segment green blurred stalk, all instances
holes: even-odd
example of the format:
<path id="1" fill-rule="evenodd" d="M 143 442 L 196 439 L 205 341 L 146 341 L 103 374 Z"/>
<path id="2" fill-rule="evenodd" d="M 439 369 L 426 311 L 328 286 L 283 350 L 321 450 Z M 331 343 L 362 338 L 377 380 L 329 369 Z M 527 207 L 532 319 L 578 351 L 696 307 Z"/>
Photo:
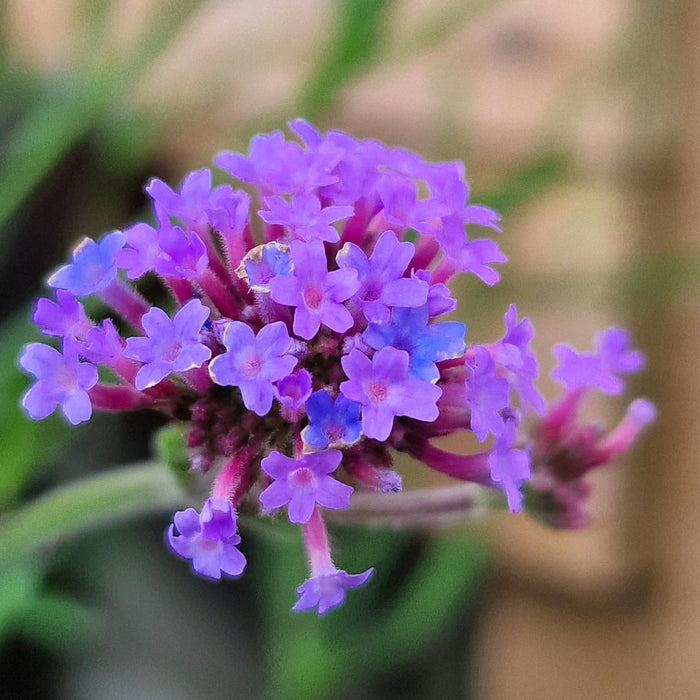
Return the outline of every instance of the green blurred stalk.
<path id="1" fill-rule="evenodd" d="M 152 461 L 131 466 L 119 468 L 60 487 L 40 497 L 0 519 L 0 567 L 5 568 L 23 559 L 36 556 L 44 549 L 80 532 L 104 526 L 127 518 L 174 508 L 183 504 L 186 499 L 172 475 L 164 465 Z"/>

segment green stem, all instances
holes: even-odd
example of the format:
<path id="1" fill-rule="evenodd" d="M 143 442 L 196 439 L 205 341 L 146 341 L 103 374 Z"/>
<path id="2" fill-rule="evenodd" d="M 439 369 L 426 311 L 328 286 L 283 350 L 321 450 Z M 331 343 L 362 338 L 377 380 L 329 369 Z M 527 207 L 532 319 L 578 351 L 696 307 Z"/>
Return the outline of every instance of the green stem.
<path id="1" fill-rule="evenodd" d="M 34 500 L 16 511 L 4 515 L 0 522 L 0 566 L 6 566 L 18 559 L 34 555 L 40 550 L 77 533 L 109 524 L 126 518 L 174 508 L 186 503 L 186 496 L 177 486 L 173 477 L 164 465 L 154 462 L 147 462 L 131 466 L 119 468 L 60 487 Z"/>

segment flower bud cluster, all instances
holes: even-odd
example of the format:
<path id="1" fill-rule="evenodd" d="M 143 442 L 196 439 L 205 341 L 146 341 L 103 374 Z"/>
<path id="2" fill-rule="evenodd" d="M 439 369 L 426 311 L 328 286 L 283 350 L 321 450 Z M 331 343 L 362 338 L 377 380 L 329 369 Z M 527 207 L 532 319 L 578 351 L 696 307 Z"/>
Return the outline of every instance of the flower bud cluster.
<path id="1" fill-rule="evenodd" d="M 537 493 L 567 510 L 583 473 L 627 447 L 652 410 L 645 404 L 607 439 L 573 428 L 572 410 L 588 387 L 621 392 L 621 373 L 639 370 L 642 356 L 630 350 L 625 332 L 613 328 L 600 337 L 596 353 L 584 356 L 565 346 L 554 347 L 561 364 L 554 374 L 570 392 L 549 413 L 535 385 L 539 367 L 531 349 L 532 325 L 509 306 L 503 338 L 492 344 L 467 344 L 465 324 L 443 318 L 458 305 L 445 284 L 459 273 L 474 274 L 489 286 L 500 279 L 493 265 L 507 260 L 491 237 L 467 237 L 467 227 L 499 231 L 499 216 L 488 208 L 471 204 L 461 162 L 429 163 L 410 151 L 332 131 L 324 135 L 302 119 L 289 123 L 296 139 L 286 140 L 281 132 L 253 137 L 247 155 L 223 151 L 213 162 L 240 184 L 213 186 L 209 168 L 189 173 L 177 191 L 156 178 L 145 187 L 154 207 L 154 224 L 142 223 L 78 243 L 70 260 L 47 279 L 53 296 L 37 300 L 33 319 L 44 335 L 56 338 L 60 347 L 34 342 L 25 347 L 19 364 L 37 379 L 22 399 L 30 418 L 42 419 L 59 407 L 72 425 L 89 419 L 92 410 L 153 409 L 186 424 L 192 470 L 215 471 L 212 492 L 199 513 L 191 508 L 176 514 L 167 536 L 170 547 L 204 577 L 238 576 L 245 567 L 236 520 L 237 508 L 253 501 L 264 515 L 285 510 L 290 521 L 301 525 L 311 567 L 311 577 L 299 587 L 296 609 L 317 609 L 319 615 L 343 602 L 346 590 L 363 584 L 372 573 L 348 574 L 332 564 L 322 511 L 349 508 L 355 488 L 391 495 L 401 489 L 401 476 L 392 469 L 392 451 L 407 452 L 432 469 L 503 492 L 510 510 L 517 513 Z M 435 447 L 432 439 L 466 429 L 491 447 L 465 457 Z M 109 311 L 99 324 L 88 316 L 80 299 L 97 296 Z M 526 414 L 536 416 L 534 442 L 522 433 Z M 148 301 L 139 290 L 161 290 L 158 304 Z M 567 514 L 566 525 L 577 525 L 576 518 Z"/>

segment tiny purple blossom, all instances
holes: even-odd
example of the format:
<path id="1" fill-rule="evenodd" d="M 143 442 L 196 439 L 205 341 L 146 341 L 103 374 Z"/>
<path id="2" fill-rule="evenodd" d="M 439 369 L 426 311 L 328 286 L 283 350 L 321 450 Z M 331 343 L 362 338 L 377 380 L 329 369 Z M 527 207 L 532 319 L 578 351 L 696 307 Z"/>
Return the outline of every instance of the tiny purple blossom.
<path id="1" fill-rule="evenodd" d="M 213 381 L 219 385 L 239 387 L 245 406 L 260 416 L 266 415 L 271 409 L 274 394 L 273 383 L 287 377 L 297 364 L 298 359 L 289 353 L 291 342 L 285 323 L 278 321 L 264 326 L 256 337 L 252 329 L 245 323 L 238 321 L 231 321 L 224 332 L 223 341 L 227 351 L 213 359 L 209 365 L 209 373 Z"/>
<path id="2" fill-rule="evenodd" d="M 102 290 L 116 278 L 117 270 L 115 262 L 115 253 L 124 246 L 126 239 L 121 232 L 115 231 L 105 235 L 97 242 L 87 237 L 83 238 L 75 248 L 72 255 L 72 262 L 65 265 L 56 270 L 48 279 L 48 284 L 52 287 L 66 290 L 78 297 L 89 295 Z"/>
<path id="3" fill-rule="evenodd" d="M 192 231 L 185 232 L 182 228 L 170 225 L 166 223 L 160 227 L 158 242 L 161 251 L 155 261 L 155 271 L 161 275 L 187 279 L 195 277 L 203 273 L 209 262 L 205 245 L 197 233 Z"/>
<path id="4" fill-rule="evenodd" d="M 406 416 L 429 422 L 434 421 L 438 415 L 437 401 L 441 395 L 441 389 L 431 383 L 409 378 L 409 356 L 407 352 L 388 346 L 376 352 L 371 360 L 358 350 L 354 350 L 348 355 L 341 358 L 341 364 L 349 380 L 340 384 L 340 390 L 349 400 L 362 404 L 362 428 L 366 437 L 382 441 L 387 439 L 392 429 L 395 416 Z"/>
<path id="5" fill-rule="evenodd" d="M 314 239 L 333 243 L 339 241 L 339 235 L 332 223 L 353 216 L 354 210 L 352 206 L 331 206 L 322 208 L 319 198 L 312 194 L 293 194 L 290 202 L 280 196 L 265 197 L 265 203 L 269 209 L 259 211 L 260 218 L 267 223 L 283 225 L 291 231 L 292 237 L 306 241 Z"/>
<path id="6" fill-rule="evenodd" d="M 37 326 L 41 327 L 42 334 L 53 336 L 69 336 L 81 340 L 93 325 L 86 315 L 82 304 L 69 292 L 60 288 L 56 292 L 56 302 L 43 298 L 38 299 L 32 319 Z"/>
<path id="7" fill-rule="evenodd" d="M 417 188 L 413 179 L 391 173 L 384 173 L 377 184 L 377 191 L 384 205 L 383 215 L 388 224 L 395 227 L 399 230 L 409 228 L 424 230 L 423 222 L 445 213 L 444 208 L 434 199 L 417 200 Z M 417 159 L 417 155 L 403 150 L 403 155 L 408 155 L 411 160 Z M 399 153 L 398 149 L 394 149 L 394 154 Z"/>
<path id="8" fill-rule="evenodd" d="M 188 173 L 181 184 L 179 192 L 175 192 L 169 185 L 157 178 L 153 178 L 144 189 L 156 205 L 169 215 L 179 219 L 189 228 L 198 228 L 207 223 L 207 212 L 211 190 L 211 172 L 207 167 Z"/>
<path id="9" fill-rule="evenodd" d="M 117 251 L 115 255 L 115 260 L 118 267 L 125 270 L 127 278 L 132 280 L 140 278 L 145 273 L 154 269 L 157 260 L 162 253 L 159 243 L 160 231 L 145 223 L 139 222 L 123 230 L 127 246 Z M 161 213 L 161 218 L 165 215 Z"/>
<path id="10" fill-rule="evenodd" d="M 327 450 L 303 455 L 298 459 L 293 459 L 274 450 L 260 462 L 262 470 L 275 480 L 260 494 L 259 499 L 265 510 L 272 511 L 285 505 L 288 505 L 288 516 L 291 523 L 305 523 L 310 519 L 316 504 L 331 509 L 343 509 L 348 507 L 353 488 L 330 476 L 338 467 L 342 459 L 342 452 L 338 450 Z"/>
<path id="11" fill-rule="evenodd" d="M 387 346 L 406 351 L 409 356 L 409 374 L 412 378 L 435 383 L 439 378 L 439 370 L 436 363 L 443 360 L 459 357 L 464 353 L 466 328 L 464 324 L 456 321 L 429 323 L 429 303 L 417 308 L 396 308 L 392 311 L 391 322 L 384 324 L 370 324 L 363 334 L 363 340 L 371 347 L 378 350 Z"/>
<path id="12" fill-rule="evenodd" d="M 250 196 L 242 190 L 233 190 L 229 185 L 225 185 L 214 188 L 209 199 L 208 219 L 212 228 L 225 236 L 236 236 L 242 234 L 248 222 L 250 205 Z"/>
<path id="13" fill-rule="evenodd" d="M 312 378 L 310 373 L 303 368 L 294 374 L 291 374 L 278 381 L 275 391 L 275 396 L 286 410 L 289 416 L 295 415 L 299 413 L 303 415 L 304 404 L 311 394 L 312 388 Z"/>
<path id="14" fill-rule="evenodd" d="M 242 541 L 236 530 L 236 515 L 229 500 L 209 498 L 204 504 L 200 515 L 192 508 L 177 512 L 174 517 L 174 523 L 169 526 L 167 533 L 167 540 L 172 550 L 183 558 L 191 560 L 193 570 L 204 577 L 219 580 L 222 574 L 234 577 L 242 573 L 246 565 L 246 558 L 236 547 Z"/>
<path id="15" fill-rule="evenodd" d="M 171 320 L 161 308 L 154 307 L 143 316 L 142 321 L 147 337 L 132 337 L 127 339 L 123 355 L 145 364 L 137 372 L 135 379 L 135 387 L 140 390 L 156 385 L 173 372 L 183 372 L 200 366 L 211 357 L 211 350 L 199 340 L 203 324 L 209 316 L 210 310 L 197 299 L 193 299 L 183 306 Z"/>
<path id="16" fill-rule="evenodd" d="M 643 354 L 639 351 L 630 349 L 630 335 L 627 330 L 617 327 L 611 327 L 603 331 L 596 332 L 594 336 L 594 346 L 603 363 L 611 372 L 624 373 L 634 373 L 643 368 L 645 360 Z"/>
<path id="17" fill-rule="evenodd" d="M 307 340 L 314 337 L 322 324 L 339 333 L 347 331 L 353 324 L 352 316 L 342 302 L 350 298 L 360 287 L 355 269 L 344 269 L 328 272 L 325 250 L 322 242 L 313 240 L 306 243 L 299 241 L 291 241 L 290 246 L 294 267 L 294 274 L 270 279 L 271 299 L 280 304 L 296 307 L 293 325 L 294 333 Z"/>
<path id="18" fill-rule="evenodd" d="M 501 485 L 507 497 L 510 511 L 516 513 L 520 511 L 522 504 L 522 496 L 520 492 L 520 484 L 531 476 L 530 467 L 530 457 L 527 451 L 512 448 L 515 437 L 515 422 L 511 420 L 506 420 L 501 434 L 496 436 L 493 449 L 489 455 L 488 462 L 490 467 L 492 480 Z"/>
<path id="19" fill-rule="evenodd" d="M 538 375 L 538 369 L 537 362 L 533 353 L 529 346 L 534 334 L 532 325 L 526 316 L 517 323 L 517 313 L 515 305 L 511 304 L 505 316 L 506 333 L 502 339 L 489 348 L 497 365 L 506 371 L 508 381 L 519 396 L 522 404 L 529 404 L 538 414 L 543 415 L 545 408 L 544 399 L 534 385 L 534 381 Z"/>
<path id="20" fill-rule="evenodd" d="M 629 333 L 623 329 L 612 327 L 604 331 L 596 333 L 595 338 L 596 353 L 580 353 L 567 344 L 558 343 L 553 346 L 552 353 L 561 363 L 549 374 L 552 378 L 572 389 L 588 386 L 597 388 L 608 394 L 620 394 L 624 388 L 624 382 L 617 374 L 639 371 L 644 363 L 644 356 L 638 351 L 629 349 Z"/>
<path id="21" fill-rule="evenodd" d="M 291 610 L 298 611 L 312 610 L 316 607 L 318 616 L 325 614 L 329 610 L 338 606 L 344 602 L 347 590 L 363 585 L 373 572 L 373 567 L 361 573 L 352 575 L 343 570 L 339 570 L 311 577 L 296 589 L 300 597 Z"/>
<path id="22" fill-rule="evenodd" d="M 441 283 L 431 284 L 431 272 L 428 270 L 416 270 L 412 275 L 429 285 L 427 298 L 428 310 L 428 316 L 431 318 L 453 311 L 457 305 L 457 301 L 452 297 L 449 289 L 445 284 Z"/>
<path id="23" fill-rule="evenodd" d="M 488 349 L 484 346 L 474 345 L 472 354 L 468 354 L 465 363 L 468 371 L 468 375 L 466 380 L 467 400 L 471 413 L 470 426 L 480 442 L 486 439 L 489 432 L 499 436 L 503 431 L 505 423 L 499 411 L 509 406 L 509 385 L 506 379 L 496 376 L 494 361 Z"/>
<path id="24" fill-rule="evenodd" d="M 489 266 L 493 263 L 502 263 L 507 261 L 506 257 L 500 250 L 494 241 L 484 238 L 480 239 L 466 240 L 464 232 L 464 222 L 458 217 L 453 215 L 442 218 L 442 227 L 435 234 L 436 238 L 444 250 L 447 257 L 458 270 L 474 274 L 490 287 L 499 281 L 500 277 L 497 271 Z"/>
<path id="25" fill-rule="evenodd" d="M 368 322 L 373 323 L 387 323 L 390 319 L 390 307 L 418 307 L 426 303 L 429 287 L 425 282 L 415 277 L 402 277 L 414 254 L 416 248 L 409 241 L 399 242 L 394 232 L 387 230 L 379 237 L 369 258 L 359 246 L 348 242 L 335 257 L 340 269 L 356 269 L 360 287 L 352 298 L 359 306 Z"/>
<path id="26" fill-rule="evenodd" d="M 86 333 L 84 342 L 80 343 L 80 352 L 88 361 L 98 364 L 107 363 L 107 364 L 121 356 L 124 346 L 124 342 L 117 331 L 111 319 L 105 319 L 100 326 L 94 326 Z"/>
<path id="27" fill-rule="evenodd" d="M 270 292 L 270 279 L 279 276 L 283 276 L 291 274 L 293 267 L 292 259 L 287 245 L 275 241 L 270 243 L 253 248 L 245 257 L 242 262 L 243 270 L 239 269 L 236 273 L 242 276 L 244 272 L 249 286 L 253 291 L 264 292 Z"/>
<path id="28" fill-rule="evenodd" d="M 358 441 L 361 434 L 361 405 L 348 399 L 341 394 L 334 401 L 328 392 L 322 389 L 313 393 L 306 402 L 306 412 L 310 423 L 302 432 L 302 438 L 306 444 L 318 449 L 324 449 L 330 446 L 341 444 L 350 445 Z"/>
<path id="29" fill-rule="evenodd" d="M 76 344 L 71 338 L 65 338 L 62 354 L 50 346 L 39 343 L 31 343 L 25 346 L 19 361 L 20 366 L 35 377 L 37 381 L 27 390 L 22 399 L 22 406 L 33 420 L 40 420 L 48 416 L 60 405 L 64 415 L 71 424 L 75 425 L 89 419 L 93 410 L 87 393 L 98 381 L 97 368 L 92 364 L 79 362 Z"/>

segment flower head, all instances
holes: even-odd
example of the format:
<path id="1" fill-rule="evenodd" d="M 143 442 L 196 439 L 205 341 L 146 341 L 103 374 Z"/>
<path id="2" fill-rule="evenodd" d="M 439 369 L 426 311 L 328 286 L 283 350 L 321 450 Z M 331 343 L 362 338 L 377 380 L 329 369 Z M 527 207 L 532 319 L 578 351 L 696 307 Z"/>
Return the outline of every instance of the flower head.
<path id="1" fill-rule="evenodd" d="M 375 323 L 387 323 L 390 318 L 390 307 L 420 307 L 427 301 L 428 285 L 416 277 L 410 278 L 402 277 L 413 256 L 415 248 L 410 242 L 399 242 L 393 231 L 385 231 L 378 239 L 369 258 L 360 247 L 348 242 L 335 258 L 341 269 L 356 269 L 360 287 L 352 298 L 359 306 L 368 322 Z"/>
<path id="2" fill-rule="evenodd" d="M 471 201 L 462 162 L 429 163 L 412 151 L 336 131 L 322 132 L 299 118 L 289 123 L 292 139 L 278 131 L 252 138 L 247 154 L 223 151 L 213 161 L 235 181 L 213 187 L 209 167 L 191 171 L 176 188 L 155 177 L 146 186 L 155 213 L 151 223 L 139 222 L 96 240 L 82 239 L 67 262 L 48 278 L 53 295 L 38 300 L 32 319 L 51 345 L 29 343 L 20 357 L 20 365 L 36 379 L 21 401 L 30 418 L 41 419 L 59 407 L 71 424 L 88 420 L 93 409 L 111 411 L 150 408 L 183 426 L 193 479 L 211 473 L 211 494 L 199 513 L 192 508 L 176 513 L 166 536 L 172 551 L 192 562 L 193 571 L 209 579 L 241 575 L 245 565 L 236 528 L 236 507 L 267 514 L 285 507 L 289 521 L 299 524 L 311 569 L 293 609 L 325 612 L 341 604 L 348 590 L 366 583 L 373 569 L 350 575 L 334 564 L 323 519 L 326 511 L 350 509 L 347 519 L 381 511 L 404 520 L 408 502 L 415 510 L 409 516 L 422 522 L 445 514 L 454 504 L 504 506 L 503 491 L 511 511 L 525 510 L 556 526 L 577 527 L 586 522 L 587 474 L 627 449 L 656 415 L 651 402 L 634 400 L 618 426 L 610 431 L 581 421 L 578 408 L 590 390 L 621 393 L 624 375 L 640 370 L 644 360 L 623 329 L 611 328 L 596 335 L 594 351 L 581 353 L 562 343 L 553 348 L 560 363 L 551 375 L 565 386 L 561 399 L 548 407 L 537 389 L 538 363 L 532 348 L 533 324 L 509 305 L 503 338 L 490 344 L 466 343 L 466 324 L 438 319 L 458 306 L 446 283 L 459 273 L 471 273 L 490 286 L 500 279 L 494 265 L 507 260 L 490 234 L 501 229 L 498 214 Z M 396 452 L 409 454 L 427 468 L 472 485 L 468 502 L 448 496 L 405 494 Z M 469 454 L 451 452 L 433 442 L 469 429 L 484 446 Z M 82 303 L 82 297 L 93 295 L 102 303 Z M 158 292 L 157 306 L 143 295 Z M 149 284 L 133 284 L 147 274 Z"/>
<path id="3" fill-rule="evenodd" d="M 77 349 L 75 342 L 68 338 L 64 341 L 63 354 L 50 346 L 39 343 L 31 343 L 25 346 L 19 361 L 20 366 L 36 378 L 36 382 L 23 396 L 22 405 L 32 419 L 40 420 L 48 416 L 59 406 L 67 420 L 74 425 L 89 419 L 92 413 L 92 408 L 88 392 L 97 383 L 98 377 L 97 369 L 93 364 L 79 361 Z"/>
<path id="4" fill-rule="evenodd" d="M 246 565 L 246 558 L 236 547 L 242 541 L 236 530 L 236 517 L 231 504 L 228 500 L 211 498 L 205 501 L 200 515 L 192 508 L 177 512 L 167 532 L 167 540 L 172 550 L 181 557 L 191 560 L 193 570 L 204 577 L 219 580 L 222 574 L 235 577 L 242 573 Z"/>
<path id="5" fill-rule="evenodd" d="M 125 238 L 122 233 L 116 231 L 103 236 L 98 243 L 87 237 L 83 238 L 73 251 L 72 262 L 61 267 L 49 277 L 48 284 L 53 288 L 66 290 L 78 297 L 89 295 L 103 289 L 116 278 L 115 253 L 125 245 Z"/>
<path id="6" fill-rule="evenodd" d="M 300 523 L 308 521 L 316 504 L 332 509 L 342 509 L 348 507 L 353 489 L 330 476 L 338 467 L 342 458 L 342 454 L 338 449 L 306 454 L 298 459 L 290 458 L 276 451 L 272 451 L 261 463 L 262 470 L 275 480 L 260 495 L 260 502 L 268 512 L 287 505 L 289 522 Z"/>
<path id="7" fill-rule="evenodd" d="M 260 416 L 265 415 L 270 410 L 274 394 L 273 383 L 286 377 L 297 364 L 297 359 L 289 353 L 291 341 L 285 326 L 282 322 L 272 323 L 262 328 L 256 336 L 249 326 L 239 321 L 232 321 L 227 326 L 223 336 L 223 343 L 226 348 L 226 352 L 215 357 L 209 365 L 209 373 L 214 382 L 223 386 L 236 386 L 240 389 L 245 406 Z"/>
<path id="8" fill-rule="evenodd" d="M 296 611 L 303 611 L 316 609 L 318 615 L 322 615 L 331 609 L 337 607 L 343 603 L 348 589 L 359 587 L 367 581 L 373 572 L 373 567 L 359 574 L 349 574 L 342 570 L 337 570 L 331 573 L 323 574 L 308 579 L 296 589 L 300 597 L 292 609 Z"/>
<path id="9" fill-rule="evenodd" d="M 314 337 L 322 324 L 334 331 L 342 333 L 348 330 L 353 324 L 352 316 L 343 303 L 353 295 L 359 287 L 356 270 L 340 269 L 329 272 L 324 248 L 320 241 L 313 240 L 307 243 L 292 241 L 290 246 L 294 267 L 294 274 L 275 277 L 269 281 L 272 299 L 279 304 L 295 307 L 293 332 L 307 340 Z"/>
<path id="10" fill-rule="evenodd" d="M 154 307 L 143 317 L 142 324 L 148 336 L 127 338 L 124 356 L 144 363 L 136 375 L 134 386 L 141 390 L 155 385 L 174 372 L 180 372 L 199 367 L 211 357 L 211 350 L 200 341 L 200 331 L 210 312 L 198 299 L 193 299 L 183 306 L 171 320 L 161 308 Z"/>
<path id="11" fill-rule="evenodd" d="M 342 367 L 350 380 L 340 383 L 340 389 L 345 397 L 360 404 L 362 408 L 362 426 L 365 436 L 379 440 L 385 440 L 390 434 L 395 416 L 408 416 L 424 421 L 434 421 L 438 414 L 436 403 L 441 394 L 440 388 L 429 383 L 409 378 L 409 357 L 407 352 L 390 347 L 384 347 L 374 355 L 372 361 L 357 349 L 341 359 Z"/>

